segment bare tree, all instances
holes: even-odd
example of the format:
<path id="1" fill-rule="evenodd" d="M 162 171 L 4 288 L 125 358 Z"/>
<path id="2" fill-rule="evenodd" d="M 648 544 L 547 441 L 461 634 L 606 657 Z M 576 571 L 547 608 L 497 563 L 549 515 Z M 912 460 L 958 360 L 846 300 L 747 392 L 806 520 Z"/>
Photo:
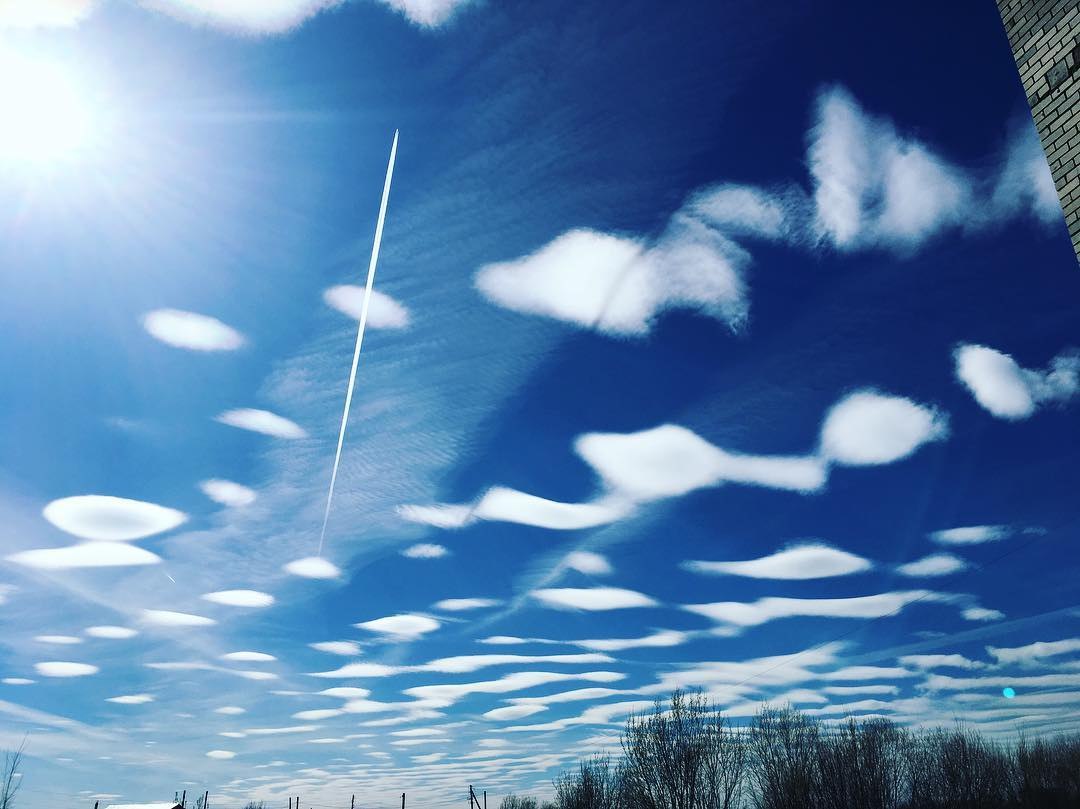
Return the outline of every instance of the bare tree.
<path id="1" fill-rule="evenodd" d="M 538 803 L 535 798 L 527 796 L 519 796 L 511 794 L 504 797 L 501 802 L 499 809 L 538 809 Z"/>
<path id="2" fill-rule="evenodd" d="M 669 708 L 658 700 L 652 712 L 629 717 L 622 741 L 625 760 L 625 787 L 628 802 L 639 809 L 734 809 L 739 803 L 743 782 L 747 747 L 743 735 L 731 729 L 720 712 L 700 693 L 689 694 L 677 689 L 672 695 Z"/>
<path id="3" fill-rule="evenodd" d="M 820 736 L 817 749 L 818 785 L 818 800 L 822 809 L 899 809 L 906 804 L 908 796 L 909 771 L 907 755 L 911 737 L 887 719 L 872 719 L 861 722 L 851 719 L 834 733 Z"/>
<path id="4" fill-rule="evenodd" d="M 3 768 L 0 772 L 0 809 L 13 809 L 15 805 L 15 800 L 21 786 L 22 779 L 20 771 L 25 744 L 25 740 L 16 750 L 4 752 Z"/>
<path id="5" fill-rule="evenodd" d="M 623 809 L 623 772 L 621 768 L 613 766 L 609 756 L 598 756 L 581 762 L 577 770 L 565 773 L 555 779 L 553 783 L 555 791 L 555 803 L 558 809 Z"/>
<path id="6" fill-rule="evenodd" d="M 816 798 L 818 791 L 819 774 L 816 756 L 820 730 L 817 722 L 789 706 L 784 708 L 766 707 L 759 712 L 751 728 L 751 741 L 752 757 L 750 771 L 754 787 L 754 800 L 759 809 L 817 809 Z"/>

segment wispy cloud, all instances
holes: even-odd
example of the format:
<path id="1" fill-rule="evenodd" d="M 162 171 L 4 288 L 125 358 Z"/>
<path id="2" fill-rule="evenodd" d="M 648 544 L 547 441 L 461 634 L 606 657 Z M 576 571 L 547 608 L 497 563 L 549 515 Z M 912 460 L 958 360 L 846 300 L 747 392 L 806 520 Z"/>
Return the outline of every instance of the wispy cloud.
<path id="1" fill-rule="evenodd" d="M 453 612 L 474 610 L 488 608 L 496 606 L 501 603 L 499 600 L 487 598 L 453 598 L 441 600 L 432 605 L 434 609 Z"/>
<path id="2" fill-rule="evenodd" d="M 187 613 L 165 610 L 146 609 L 142 613 L 142 620 L 148 624 L 161 627 L 197 627 L 210 626 L 218 623 L 213 619 L 202 616 Z"/>
<path id="3" fill-rule="evenodd" d="M 580 550 L 572 552 L 565 557 L 563 564 L 568 568 L 587 575 L 609 575 L 614 571 L 608 559 L 599 553 Z"/>
<path id="4" fill-rule="evenodd" d="M 1052 360 L 1048 369 L 1044 371 L 1023 368 L 1009 355 L 985 346 L 969 344 L 962 344 L 954 352 L 956 377 L 972 394 L 980 406 L 999 419 L 1020 420 L 1031 417 L 1041 405 L 1051 403 L 1067 403 L 1080 392 L 1080 353 L 1073 351 L 1064 352 Z"/>
<path id="5" fill-rule="evenodd" d="M 449 550 L 444 546 L 438 544 L 424 543 L 419 543 L 408 547 L 402 551 L 402 555 L 408 558 L 419 559 L 432 559 L 445 557 L 449 554 Z"/>

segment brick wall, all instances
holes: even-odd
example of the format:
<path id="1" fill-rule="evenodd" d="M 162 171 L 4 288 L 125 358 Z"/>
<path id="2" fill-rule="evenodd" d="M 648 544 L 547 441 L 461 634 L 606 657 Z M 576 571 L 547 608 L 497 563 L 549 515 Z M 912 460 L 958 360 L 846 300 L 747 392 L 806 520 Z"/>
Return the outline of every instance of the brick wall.
<path id="1" fill-rule="evenodd" d="M 1048 159 L 1077 257 L 1080 261 L 1080 0 L 996 0 L 1042 143 Z"/>

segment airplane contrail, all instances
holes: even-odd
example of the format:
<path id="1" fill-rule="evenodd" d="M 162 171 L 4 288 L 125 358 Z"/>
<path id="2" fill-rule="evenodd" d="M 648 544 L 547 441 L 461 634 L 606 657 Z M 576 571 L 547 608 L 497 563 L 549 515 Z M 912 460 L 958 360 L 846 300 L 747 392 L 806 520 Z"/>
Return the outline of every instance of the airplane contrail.
<path id="1" fill-rule="evenodd" d="M 372 251 L 370 259 L 365 290 L 345 401 L 322 526 L 317 556 L 321 556 L 337 477 L 341 454 L 355 383 L 356 374 L 366 326 L 370 301 L 379 253 L 397 149 L 399 133 L 396 129 L 393 141 L 386 173 Z"/>

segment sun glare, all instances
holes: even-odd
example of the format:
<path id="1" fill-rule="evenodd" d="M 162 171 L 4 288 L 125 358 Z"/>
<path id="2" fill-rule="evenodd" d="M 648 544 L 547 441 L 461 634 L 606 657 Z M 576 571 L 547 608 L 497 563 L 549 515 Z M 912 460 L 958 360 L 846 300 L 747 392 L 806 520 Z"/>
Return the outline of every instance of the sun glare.
<path id="1" fill-rule="evenodd" d="M 92 132 L 93 116 L 89 105 L 71 70 L 56 62 L 32 58 L 21 54 L 0 51 L 0 137 L 0 163 L 32 165 L 50 165 L 76 157 L 86 145 Z"/>

